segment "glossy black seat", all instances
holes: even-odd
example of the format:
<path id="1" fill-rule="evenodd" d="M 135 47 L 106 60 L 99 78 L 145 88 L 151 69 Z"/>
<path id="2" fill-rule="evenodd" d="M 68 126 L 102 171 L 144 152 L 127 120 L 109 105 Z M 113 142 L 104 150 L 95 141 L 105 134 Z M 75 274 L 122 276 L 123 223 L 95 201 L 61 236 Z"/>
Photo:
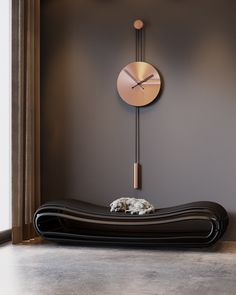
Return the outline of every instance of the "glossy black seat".
<path id="1" fill-rule="evenodd" d="M 220 205 L 214 202 L 203 201 L 185 204 L 173 207 L 158 209 L 154 213 L 140 216 L 121 213 L 109 212 L 109 208 L 71 199 L 66 199 L 47 203 L 39 207 L 35 213 L 34 218 L 34 226 L 38 234 L 45 239 L 59 242 L 61 241 L 76 242 L 90 244 L 96 244 L 101 243 L 106 244 L 144 246 L 156 246 L 205 247 L 213 244 L 225 233 L 228 223 L 228 215 L 225 209 Z"/>

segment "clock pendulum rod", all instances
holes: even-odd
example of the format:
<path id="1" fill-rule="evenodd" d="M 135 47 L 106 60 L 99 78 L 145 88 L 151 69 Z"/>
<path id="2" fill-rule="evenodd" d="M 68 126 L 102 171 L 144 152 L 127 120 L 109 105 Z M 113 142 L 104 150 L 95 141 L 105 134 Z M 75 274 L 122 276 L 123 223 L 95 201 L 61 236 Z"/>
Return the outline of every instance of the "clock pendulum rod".
<path id="1" fill-rule="evenodd" d="M 141 187 L 141 174 L 140 153 L 140 111 L 139 107 L 135 107 L 135 155 L 134 170 L 133 185 L 134 189 L 140 189 Z M 143 30 L 144 24 L 142 20 L 137 20 L 134 22 L 136 45 L 136 61 L 143 61 L 144 57 L 143 46 Z"/>

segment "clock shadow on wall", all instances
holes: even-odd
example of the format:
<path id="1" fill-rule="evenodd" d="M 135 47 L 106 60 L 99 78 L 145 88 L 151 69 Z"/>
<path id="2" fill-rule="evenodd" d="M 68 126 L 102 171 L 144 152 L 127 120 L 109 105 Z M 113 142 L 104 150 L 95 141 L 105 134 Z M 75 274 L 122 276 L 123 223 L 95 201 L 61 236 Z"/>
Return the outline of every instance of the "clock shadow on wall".
<path id="1" fill-rule="evenodd" d="M 92 2 L 82 4 L 75 1 L 42 1 L 41 28 L 42 46 L 41 44 L 42 66 L 41 76 L 42 84 L 42 187 L 43 196 L 47 201 L 56 195 L 61 199 L 71 196 L 75 198 L 92 200 L 96 199 L 101 202 L 106 198 L 112 198 L 117 194 L 137 194 L 132 188 L 133 131 L 133 107 L 127 105 L 126 112 L 122 112 L 123 106 L 118 111 L 115 100 L 116 94 L 114 66 L 121 69 L 124 65 L 121 60 L 134 55 L 133 44 L 135 32 L 132 28 L 133 19 L 126 15 L 127 33 L 116 36 L 113 31 L 117 28 L 117 23 L 111 20 L 108 14 L 105 21 L 101 21 L 98 14 L 91 12 Z M 137 55 L 144 60 L 145 50 L 145 34 L 143 34 L 142 48 L 137 49 Z M 112 3 L 108 5 L 96 7 L 110 11 Z M 125 44 L 125 50 L 121 55 L 119 44 Z M 163 91 L 163 78 L 158 98 Z M 159 70 L 155 60 L 152 60 L 153 64 Z M 116 148 L 123 142 L 122 148 Z M 109 21 L 111 28 L 106 28 Z M 111 65 L 113 59 L 118 59 Z M 114 165 L 109 163 L 114 159 Z M 135 90 L 141 87 L 138 84 Z M 100 172 L 102 166 L 104 171 Z"/>

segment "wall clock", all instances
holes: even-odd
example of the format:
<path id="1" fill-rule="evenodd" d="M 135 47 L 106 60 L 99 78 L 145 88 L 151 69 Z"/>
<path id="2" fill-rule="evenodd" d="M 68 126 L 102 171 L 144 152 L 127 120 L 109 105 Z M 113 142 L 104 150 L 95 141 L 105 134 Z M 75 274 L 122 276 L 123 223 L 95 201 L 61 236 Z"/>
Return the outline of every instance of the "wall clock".
<path id="1" fill-rule="evenodd" d="M 160 91 L 161 87 L 161 81 L 160 76 L 156 68 L 150 64 L 144 61 L 144 44 L 143 40 L 144 38 L 143 29 L 144 25 L 142 20 L 137 20 L 134 22 L 134 26 L 136 34 L 136 61 L 130 63 L 123 68 L 120 72 L 118 76 L 117 83 L 117 89 L 119 94 L 123 101 L 130 105 L 135 107 L 135 152 L 134 171 L 133 186 L 136 190 L 141 188 L 141 175 L 140 152 L 140 136 L 139 119 L 140 115 L 139 108 L 147 105 L 154 101 Z"/>
<path id="2" fill-rule="evenodd" d="M 120 96 L 124 101 L 130 105 L 134 106 L 138 106 L 138 107 L 147 105 L 153 101 L 157 96 L 160 90 L 161 83 L 160 76 L 158 72 L 151 64 L 144 62 L 139 61 L 137 62 L 133 62 L 124 67 L 121 71 L 118 77 L 117 82 L 117 89 Z"/>

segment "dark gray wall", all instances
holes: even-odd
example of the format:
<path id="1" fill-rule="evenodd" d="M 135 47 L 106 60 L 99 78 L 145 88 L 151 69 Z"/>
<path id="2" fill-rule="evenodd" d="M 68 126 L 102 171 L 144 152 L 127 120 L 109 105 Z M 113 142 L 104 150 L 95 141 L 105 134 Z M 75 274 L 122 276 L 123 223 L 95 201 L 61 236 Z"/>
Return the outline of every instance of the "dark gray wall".
<path id="1" fill-rule="evenodd" d="M 107 204 L 115 198 L 121 196 L 145 197 L 159 207 L 169 206 L 197 200 L 209 200 L 219 202 L 231 213 L 231 223 L 226 239 L 236 239 L 236 134 L 236 1 L 199 0 L 144 0 L 42 0 L 41 9 L 41 121 L 42 193 L 44 201 L 72 197 L 100 204 Z M 146 60 L 158 68 L 164 78 L 164 86 L 160 99 L 150 106 L 141 109 L 141 161 L 143 168 L 143 186 L 141 191 L 133 191 L 132 186 L 132 167 L 134 159 L 134 109 L 123 102 L 118 96 L 116 89 L 116 79 L 122 67 L 134 59 L 134 33 L 132 22 L 137 18 L 142 18 L 146 24 Z"/>

